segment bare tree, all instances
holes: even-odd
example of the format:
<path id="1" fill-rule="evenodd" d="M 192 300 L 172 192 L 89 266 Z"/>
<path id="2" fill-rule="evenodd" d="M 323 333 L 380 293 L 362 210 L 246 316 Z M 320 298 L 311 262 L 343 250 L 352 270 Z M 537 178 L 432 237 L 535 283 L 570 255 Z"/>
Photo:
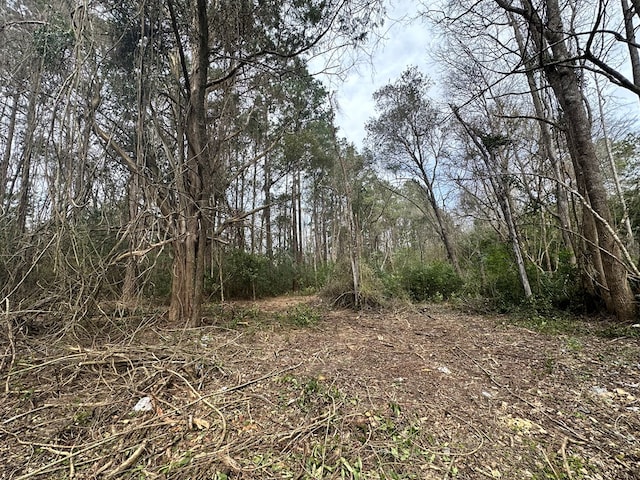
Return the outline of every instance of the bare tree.
<path id="1" fill-rule="evenodd" d="M 448 141 L 443 117 L 428 98 L 429 80 L 414 67 L 405 71 L 397 82 L 388 85 L 377 91 L 374 95 L 379 116 L 370 120 L 367 125 L 368 139 L 380 160 L 388 169 L 401 174 L 409 174 L 417 182 L 424 194 L 425 200 L 433 217 L 437 232 L 445 248 L 448 259 L 456 271 L 460 274 L 460 267 L 443 205 L 443 200 L 439 197 L 441 165 L 447 155 L 446 146 Z"/>
<path id="2" fill-rule="evenodd" d="M 564 114 L 567 140 L 579 185 L 584 185 L 587 216 L 594 216 L 595 228 L 593 232 L 584 232 L 595 258 L 600 256 L 604 275 L 602 293 L 609 309 L 616 314 L 621 321 L 631 321 L 635 315 L 635 302 L 628 284 L 620 246 L 611 232 L 612 219 L 602 174 L 591 135 L 591 122 L 585 108 L 584 98 L 580 86 L 580 67 L 569 50 L 567 31 L 564 26 L 560 7 L 557 0 L 545 0 L 540 7 L 527 0 L 523 0 L 522 7 L 516 7 L 513 3 L 503 0 L 495 0 L 501 8 L 518 16 L 525 22 L 533 52 L 553 91 Z"/>
<path id="3" fill-rule="evenodd" d="M 463 119 L 457 107 L 453 107 L 453 113 L 462 126 L 473 143 L 476 151 L 484 163 L 488 173 L 489 181 L 506 225 L 521 283 L 526 299 L 533 296 L 522 251 L 520 236 L 517 230 L 514 215 L 512 198 L 508 184 L 510 176 L 507 160 L 502 151 L 509 143 L 509 139 L 501 134 L 481 132 L 478 128 Z"/>

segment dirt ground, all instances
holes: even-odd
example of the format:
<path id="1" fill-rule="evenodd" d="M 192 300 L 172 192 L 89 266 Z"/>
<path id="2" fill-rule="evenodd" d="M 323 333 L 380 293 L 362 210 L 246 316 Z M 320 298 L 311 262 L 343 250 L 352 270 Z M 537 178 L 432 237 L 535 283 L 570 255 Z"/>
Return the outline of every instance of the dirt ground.
<path id="1" fill-rule="evenodd" d="M 443 305 L 401 308 L 393 311 L 360 313 L 330 309 L 318 297 L 286 297 L 258 302 L 237 302 L 209 308 L 207 325 L 193 330 L 166 323 L 163 312 L 117 312 L 96 316 L 54 335 L 16 332 L 14 343 L 2 339 L 0 430 L 0 479 L 124 478 L 147 479 L 483 479 L 640 479 L 640 343 L 637 338 L 578 334 L 547 335 L 514 325 L 501 317 L 464 314 Z"/>

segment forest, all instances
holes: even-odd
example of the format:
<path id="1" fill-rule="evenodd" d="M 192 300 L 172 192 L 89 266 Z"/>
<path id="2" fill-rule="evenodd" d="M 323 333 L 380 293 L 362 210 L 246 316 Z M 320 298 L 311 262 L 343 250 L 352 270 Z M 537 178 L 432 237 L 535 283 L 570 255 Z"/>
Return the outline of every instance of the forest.
<path id="1" fill-rule="evenodd" d="M 632 479 L 640 475 L 639 403 L 640 273 L 640 55 L 639 0 L 438 0 L 411 3 L 411 15 L 398 19 L 389 14 L 399 2 L 380 0 L 7 0 L 0 5 L 0 375 L 2 390 L 0 452 L 7 461 L 0 478 L 335 478 L 366 479 L 435 478 Z M 402 23 L 424 27 L 424 54 L 434 69 L 408 64 L 375 91 L 361 146 L 337 125 L 342 109 L 335 90 L 347 73 L 366 65 L 376 49 L 383 49 L 389 24 Z"/>

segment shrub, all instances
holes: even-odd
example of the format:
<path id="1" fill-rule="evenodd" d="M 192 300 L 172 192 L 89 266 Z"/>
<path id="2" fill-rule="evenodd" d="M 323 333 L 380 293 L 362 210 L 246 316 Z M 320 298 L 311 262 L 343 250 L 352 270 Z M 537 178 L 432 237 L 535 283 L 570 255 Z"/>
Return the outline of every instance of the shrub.
<path id="1" fill-rule="evenodd" d="M 287 310 L 287 311 L 282 320 L 286 324 L 298 327 L 308 327 L 317 324 L 321 318 L 320 312 L 308 305 L 304 304 L 299 304 Z"/>
<path id="2" fill-rule="evenodd" d="M 376 274 L 373 269 L 364 263 L 360 265 L 360 289 L 358 298 L 356 298 L 350 264 L 349 262 L 344 261 L 337 264 L 325 287 L 322 291 L 322 295 L 335 305 L 345 308 L 379 308 L 386 304 L 385 288 L 381 280 Z"/>
<path id="3" fill-rule="evenodd" d="M 378 271 L 377 274 L 384 287 L 384 293 L 385 297 L 397 300 L 401 300 L 405 301 L 409 300 L 409 296 L 403 285 L 403 277 L 401 273 L 382 271 Z"/>
<path id="4" fill-rule="evenodd" d="M 297 264 L 289 254 L 285 253 L 278 254 L 272 259 L 265 255 L 246 252 L 242 250 L 233 250 L 222 257 L 222 276 L 225 298 L 241 298 L 248 299 L 270 297 L 280 295 L 294 291 L 311 293 L 321 286 L 328 275 L 328 269 L 324 267 L 317 269 L 305 264 Z M 206 278 L 206 290 L 209 296 L 214 298 L 220 294 L 220 283 L 219 274 L 216 268 L 212 275 L 208 274 Z"/>
<path id="5" fill-rule="evenodd" d="M 234 250 L 231 254 L 226 257 L 223 262 L 223 272 L 225 296 L 231 298 L 254 298 L 266 296 L 272 292 L 267 291 L 272 287 L 269 281 L 271 265 L 268 258 L 264 256 L 253 254 L 239 250 Z"/>
<path id="6" fill-rule="evenodd" d="M 448 262 L 437 261 L 429 264 L 416 265 L 409 267 L 403 272 L 401 282 L 403 287 L 414 301 L 421 301 L 441 299 L 447 299 L 460 292 L 464 284 L 464 282 Z"/>

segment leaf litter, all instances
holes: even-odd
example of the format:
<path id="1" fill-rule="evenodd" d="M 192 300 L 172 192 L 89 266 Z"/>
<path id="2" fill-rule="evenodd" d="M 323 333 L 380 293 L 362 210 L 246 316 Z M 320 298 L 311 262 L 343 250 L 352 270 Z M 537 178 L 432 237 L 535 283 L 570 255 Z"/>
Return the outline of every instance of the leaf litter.
<path id="1" fill-rule="evenodd" d="M 124 318 L 93 317 L 63 337 L 25 336 L 15 338 L 15 358 L 7 359 L 12 349 L 4 345 L 0 431 L 0 479 L 88 478 L 211 479 L 412 479 L 633 479 L 640 478 L 640 348 L 637 339 L 542 334 L 507 324 L 499 317 L 464 314 L 442 305 L 358 313 L 327 308 L 317 297 L 285 297 L 257 302 L 234 302 L 212 308 L 205 326 L 193 329 L 167 323 L 162 314 Z"/>

